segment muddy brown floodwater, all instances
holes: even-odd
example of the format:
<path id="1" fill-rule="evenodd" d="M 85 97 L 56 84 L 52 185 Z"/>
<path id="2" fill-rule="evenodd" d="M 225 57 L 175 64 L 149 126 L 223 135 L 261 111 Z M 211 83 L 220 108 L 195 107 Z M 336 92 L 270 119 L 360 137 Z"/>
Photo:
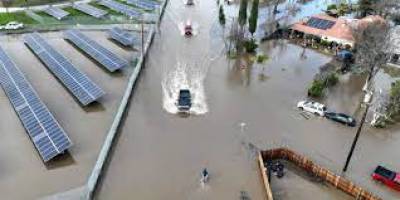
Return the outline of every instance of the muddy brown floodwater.
<path id="1" fill-rule="evenodd" d="M 223 55 L 224 44 L 219 35 L 221 30 L 218 26 L 216 2 L 212 0 L 200 1 L 193 7 L 186 7 L 181 0 L 170 0 L 159 32 L 156 37 L 144 69 L 136 87 L 127 116 L 122 128 L 104 178 L 97 194 L 97 199 L 219 199 L 239 199 L 241 191 L 245 191 L 251 199 L 263 199 L 263 193 L 257 165 L 254 156 L 257 149 L 266 149 L 284 145 L 294 149 L 337 173 L 340 173 L 356 130 L 318 117 L 307 119 L 300 115 L 295 105 L 298 101 L 306 98 L 306 89 L 321 66 L 329 62 L 331 57 L 291 44 L 284 40 L 271 41 L 260 45 L 260 50 L 269 56 L 270 60 L 263 64 L 252 64 L 249 58 L 230 60 Z M 383 164 L 394 169 L 400 169 L 397 152 L 400 144 L 400 135 L 396 129 L 382 131 L 365 126 L 348 171 L 344 176 L 386 199 L 400 199 L 399 194 L 371 180 L 370 174 L 377 164 Z M 166 93 L 163 87 L 164 80 L 177 78 L 172 82 L 187 84 L 195 79 L 202 87 L 194 87 L 193 92 L 204 96 L 199 102 L 207 108 L 206 112 L 196 113 L 183 117 L 172 113 L 165 107 Z M 328 92 L 327 97 L 324 101 L 330 109 L 357 115 L 364 78 L 360 75 L 346 75 L 341 77 L 339 85 Z M 180 33 L 179 24 L 189 18 L 198 25 L 198 34 L 191 38 L 185 38 Z M 210 182 L 203 187 L 199 182 L 201 169 L 207 167 L 210 173 Z M 331 199 L 341 199 L 342 194 L 332 193 Z M 314 199 L 324 199 L 325 195 L 316 194 Z M 173 76 L 177 70 L 184 76 Z"/>

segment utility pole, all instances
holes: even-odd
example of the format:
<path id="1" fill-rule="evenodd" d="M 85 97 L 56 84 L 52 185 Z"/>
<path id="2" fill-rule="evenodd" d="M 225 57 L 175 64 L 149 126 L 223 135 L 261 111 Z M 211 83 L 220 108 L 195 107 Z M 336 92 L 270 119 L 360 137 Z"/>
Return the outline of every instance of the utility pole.
<path id="1" fill-rule="evenodd" d="M 347 156 L 345 164 L 342 170 L 342 172 L 346 172 L 350 161 L 352 157 L 353 153 L 359 138 L 363 125 L 364 125 L 366 116 L 370 107 L 369 103 L 371 100 L 372 96 L 372 92 L 369 90 L 371 81 L 374 75 L 374 72 L 375 66 L 372 66 L 369 73 L 366 84 L 366 93 L 364 96 L 363 102 L 365 106 L 366 106 L 361 120 L 355 136 L 353 140 L 352 145 L 349 152 L 348 156 Z"/>
<path id="2" fill-rule="evenodd" d="M 347 157 L 346 162 L 343 169 L 341 170 L 344 172 L 346 172 L 350 161 L 354 151 L 356 145 L 362 129 L 363 125 L 365 121 L 365 119 L 369 109 L 369 105 L 367 103 L 361 120 L 355 136 L 349 153 Z"/>

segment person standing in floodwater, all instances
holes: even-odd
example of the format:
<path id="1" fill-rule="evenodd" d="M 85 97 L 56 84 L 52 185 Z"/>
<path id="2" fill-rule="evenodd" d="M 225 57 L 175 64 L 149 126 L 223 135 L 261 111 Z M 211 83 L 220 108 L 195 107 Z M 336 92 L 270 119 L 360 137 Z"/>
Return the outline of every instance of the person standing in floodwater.
<path id="1" fill-rule="evenodd" d="M 207 168 L 205 168 L 203 169 L 201 174 L 202 174 L 201 182 L 203 183 L 207 183 L 208 182 L 209 174 Z"/>

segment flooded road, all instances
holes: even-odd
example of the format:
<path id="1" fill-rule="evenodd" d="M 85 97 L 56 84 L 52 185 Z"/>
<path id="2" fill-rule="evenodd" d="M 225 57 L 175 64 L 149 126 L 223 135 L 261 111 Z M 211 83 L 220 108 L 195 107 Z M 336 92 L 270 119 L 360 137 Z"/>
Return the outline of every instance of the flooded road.
<path id="1" fill-rule="evenodd" d="M 219 35 L 222 30 L 218 27 L 216 2 L 212 0 L 198 2 L 194 7 L 186 7 L 181 0 L 170 0 L 160 30 L 150 51 L 148 60 L 136 87 L 127 116 L 110 160 L 110 163 L 97 195 L 97 199 L 208 199 L 239 199 L 241 192 L 246 192 L 251 199 L 264 199 L 255 156 L 258 149 L 265 149 L 281 146 L 288 146 L 336 172 L 340 173 L 356 130 L 318 117 L 304 118 L 296 108 L 296 103 L 306 98 L 306 90 L 319 68 L 330 61 L 331 57 L 291 44 L 284 40 L 271 41 L 260 45 L 260 50 L 271 58 L 264 64 L 253 63 L 252 59 L 247 57 L 231 60 L 223 56 L 224 44 Z M 358 184 L 387 199 L 399 199 L 400 195 L 372 181 L 369 175 L 377 164 L 386 164 L 389 168 L 400 169 L 396 150 L 400 144 L 400 135 L 394 130 L 381 131 L 367 127 L 362 135 L 346 176 Z M 357 112 L 359 106 L 356 100 L 360 98 L 364 78 L 356 76 L 343 76 L 338 86 L 329 92 L 325 103 L 333 109 L 353 114 Z M 178 88 L 188 87 L 194 92 L 196 108 L 194 113 L 185 117 L 177 116 L 174 106 Z M 179 26 L 188 19 L 198 24 L 198 34 L 191 38 L 182 37 Z M 210 182 L 203 187 L 200 183 L 200 171 L 206 166 L 210 173 Z M 340 199 L 341 195 L 337 196 L 333 193 L 332 199 Z M 349 83 L 354 86 L 345 87 Z"/>

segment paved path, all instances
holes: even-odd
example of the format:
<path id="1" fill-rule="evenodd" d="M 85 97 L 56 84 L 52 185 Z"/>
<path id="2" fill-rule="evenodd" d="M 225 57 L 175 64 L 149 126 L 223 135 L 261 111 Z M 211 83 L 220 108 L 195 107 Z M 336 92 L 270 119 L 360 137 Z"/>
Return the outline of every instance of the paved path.
<path id="1" fill-rule="evenodd" d="M 28 10 L 40 11 L 45 9 L 49 7 L 49 4 L 45 4 L 47 5 L 32 6 L 26 7 L 10 7 L 8 8 L 8 12 L 10 12 L 11 13 L 24 11 L 30 9 Z M 54 7 L 58 7 L 62 8 L 63 7 L 67 7 L 71 5 L 71 2 L 66 2 L 62 3 L 56 4 L 52 4 Z M 73 3 L 88 3 L 92 1 L 93 0 L 80 0 Z M 0 7 L 0 13 L 5 13 L 7 12 L 7 9 L 3 7 Z"/>

